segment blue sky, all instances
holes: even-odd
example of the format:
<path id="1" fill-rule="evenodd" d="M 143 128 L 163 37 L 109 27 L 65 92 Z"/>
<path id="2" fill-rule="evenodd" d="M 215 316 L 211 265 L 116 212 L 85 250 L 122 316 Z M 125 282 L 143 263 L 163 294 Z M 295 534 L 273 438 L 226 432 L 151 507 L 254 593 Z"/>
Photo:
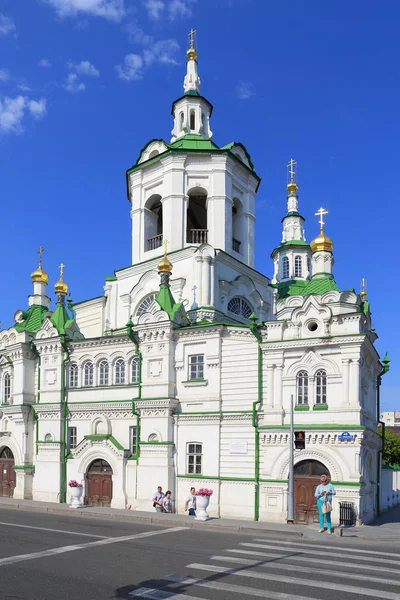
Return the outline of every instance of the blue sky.
<path id="1" fill-rule="evenodd" d="M 145 143 L 156 136 L 169 140 L 172 126 L 171 102 L 182 94 L 187 34 L 192 26 L 198 30 L 199 69 L 203 93 L 214 105 L 212 128 L 217 145 L 239 140 L 245 144 L 262 179 L 257 201 L 256 268 L 272 277 L 271 251 L 281 240 L 281 220 L 286 208 L 286 163 L 292 155 L 299 163 L 299 199 L 309 241 L 318 233 L 316 210 L 322 205 L 329 211 L 325 229 L 335 242 L 335 279 L 340 287 L 360 289 L 360 278 L 366 277 L 380 354 L 388 350 L 392 363 L 382 389 L 382 409 L 400 409 L 400 390 L 397 293 L 398 277 L 396 207 L 398 194 L 399 72 L 400 53 L 398 35 L 400 4 L 394 0 L 323 3 L 311 0 L 0 0 L 0 174 L 2 243 L 0 315 L 3 326 L 11 326 L 15 310 L 27 307 L 27 296 L 31 291 L 30 273 L 37 265 L 37 247 L 45 246 L 44 265 L 50 276 L 50 295 L 60 261 L 66 264 L 65 275 L 74 301 L 103 294 L 104 276 L 131 263 L 130 207 L 125 193 L 125 170 L 133 164 Z"/>

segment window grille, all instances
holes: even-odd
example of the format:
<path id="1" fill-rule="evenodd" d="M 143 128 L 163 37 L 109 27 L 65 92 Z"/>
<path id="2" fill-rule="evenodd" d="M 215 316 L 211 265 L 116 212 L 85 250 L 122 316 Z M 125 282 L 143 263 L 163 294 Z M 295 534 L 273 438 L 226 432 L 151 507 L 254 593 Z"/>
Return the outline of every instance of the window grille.
<path id="1" fill-rule="evenodd" d="M 69 374 L 69 386 L 72 387 L 78 387 L 78 365 L 76 364 L 72 364 L 70 365 Z"/>
<path id="2" fill-rule="evenodd" d="M 75 448 L 77 445 L 77 427 L 69 427 L 68 430 L 68 448 L 71 449 Z"/>
<path id="3" fill-rule="evenodd" d="M 140 303 L 136 313 L 137 317 L 139 317 L 147 312 L 149 312 L 149 310 L 154 301 L 156 296 L 154 292 L 142 300 L 142 302 Z"/>
<path id="4" fill-rule="evenodd" d="M 204 379 L 204 355 L 194 355 L 189 357 L 189 380 Z"/>
<path id="5" fill-rule="evenodd" d="M 302 277 L 302 260 L 301 256 L 296 256 L 295 259 L 295 277 Z"/>
<path id="6" fill-rule="evenodd" d="M 92 386 L 94 381 L 93 377 L 94 373 L 94 369 L 93 364 L 91 361 L 89 361 L 85 363 L 84 368 L 84 386 Z"/>
<path id="7" fill-rule="evenodd" d="M 11 395 L 11 378 L 9 373 L 6 373 L 4 377 L 4 403 L 8 403 Z"/>
<path id="8" fill-rule="evenodd" d="M 107 361 L 104 360 L 100 362 L 99 369 L 99 384 L 102 385 L 108 385 L 109 383 L 109 366 Z"/>
<path id="9" fill-rule="evenodd" d="M 326 404 L 327 400 L 327 380 L 326 371 L 320 369 L 316 374 L 316 404 Z"/>
<path id="10" fill-rule="evenodd" d="M 202 474 L 202 443 L 187 443 L 187 474 Z"/>
<path id="11" fill-rule="evenodd" d="M 139 359 L 137 356 L 132 359 L 131 364 L 131 383 L 138 383 L 139 379 Z"/>
<path id="12" fill-rule="evenodd" d="M 124 384 L 125 382 L 125 363 L 123 359 L 118 359 L 115 364 L 115 384 Z"/>
<path id="13" fill-rule="evenodd" d="M 300 371 L 297 376 L 297 405 L 308 405 L 308 373 L 305 371 Z"/>
<path id="14" fill-rule="evenodd" d="M 241 297 L 233 297 L 228 303 L 227 310 L 232 313 L 243 317 L 249 319 L 253 311 L 251 306 Z"/>
<path id="15" fill-rule="evenodd" d="M 283 270 L 283 279 L 285 279 L 289 278 L 289 261 L 288 257 L 284 257 L 282 262 Z"/>

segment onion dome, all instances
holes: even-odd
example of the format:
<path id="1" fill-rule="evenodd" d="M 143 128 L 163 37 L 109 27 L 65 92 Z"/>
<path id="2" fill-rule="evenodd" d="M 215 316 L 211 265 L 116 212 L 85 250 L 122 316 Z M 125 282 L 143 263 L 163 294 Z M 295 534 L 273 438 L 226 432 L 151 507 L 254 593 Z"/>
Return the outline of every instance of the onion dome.
<path id="1" fill-rule="evenodd" d="M 60 277 L 56 284 L 55 283 L 54 287 L 56 294 L 67 294 L 68 290 L 68 285 L 64 282 L 63 277 L 64 264 L 60 264 L 62 265 L 59 265 L 60 271 Z"/>
<path id="2" fill-rule="evenodd" d="M 186 53 L 188 58 L 188 60 L 196 60 L 198 54 L 195 48 L 189 48 Z"/>
<path id="3" fill-rule="evenodd" d="M 171 273 L 172 271 L 172 264 L 169 260 L 167 256 L 166 250 L 167 242 L 164 242 L 164 255 L 158 265 L 158 272 L 161 273 Z"/>
<path id="4" fill-rule="evenodd" d="M 298 185 L 293 181 L 290 181 L 287 185 L 287 190 L 290 196 L 296 196 L 296 193 L 298 189 Z"/>
<path id="5" fill-rule="evenodd" d="M 311 241 L 310 246 L 313 253 L 319 251 L 325 251 L 332 252 L 333 248 L 333 243 L 332 239 L 325 234 L 323 228 L 321 227 L 320 233 L 315 239 Z"/>
<path id="6" fill-rule="evenodd" d="M 41 264 L 40 264 L 38 268 L 33 272 L 31 274 L 31 278 L 33 282 L 37 282 L 46 283 L 47 285 L 49 277 L 47 273 L 42 269 Z"/>

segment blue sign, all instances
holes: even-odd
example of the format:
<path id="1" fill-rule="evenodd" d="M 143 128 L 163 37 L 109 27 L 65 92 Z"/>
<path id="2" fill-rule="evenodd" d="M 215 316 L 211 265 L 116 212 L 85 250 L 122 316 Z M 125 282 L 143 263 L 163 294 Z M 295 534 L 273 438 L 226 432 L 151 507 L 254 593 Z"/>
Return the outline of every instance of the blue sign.
<path id="1" fill-rule="evenodd" d="M 342 441 L 350 441 L 354 440 L 354 436 L 348 432 L 342 432 L 338 437 L 339 440 Z"/>

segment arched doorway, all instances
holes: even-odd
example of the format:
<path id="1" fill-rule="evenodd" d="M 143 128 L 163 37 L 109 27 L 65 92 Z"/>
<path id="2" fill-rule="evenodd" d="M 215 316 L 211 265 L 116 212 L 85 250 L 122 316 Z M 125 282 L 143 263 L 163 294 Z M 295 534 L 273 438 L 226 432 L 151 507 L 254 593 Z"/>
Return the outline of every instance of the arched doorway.
<path id="1" fill-rule="evenodd" d="M 316 499 L 314 496 L 316 487 L 319 485 L 321 475 L 326 475 L 330 481 L 330 474 L 328 469 L 321 462 L 314 460 L 305 460 L 298 463 L 294 466 L 294 502 L 295 522 L 299 524 L 310 524 L 318 522 L 318 513 Z"/>
<path id="2" fill-rule="evenodd" d="M 108 507 L 111 505 L 113 484 L 112 479 L 113 472 L 109 463 L 102 459 L 96 459 L 89 466 L 87 474 L 87 480 L 88 484 L 87 489 L 87 502 L 89 506 L 101 506 Z"/>
<path id="3" fill-rule="evenodd" d="M 16 473 L 13 467 L 15 463 L 13 454 L 9 447 L 3 447 L 0 451 L 0 496 L 7 497 L 13 497 L 14 490 L 16 483 Z"/>

